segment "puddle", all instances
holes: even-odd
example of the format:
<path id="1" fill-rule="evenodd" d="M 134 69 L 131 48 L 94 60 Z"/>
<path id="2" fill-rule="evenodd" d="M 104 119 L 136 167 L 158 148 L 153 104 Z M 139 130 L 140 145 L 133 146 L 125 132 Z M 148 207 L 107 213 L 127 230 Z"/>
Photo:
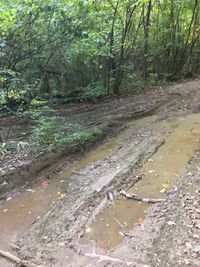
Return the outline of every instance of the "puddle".
<path id="1" fill-rule="evenodd" d="M 143 171 L 142 179 L 137 182 L 128 192 L 152 198 L 163 198 L 165 190 L 168 190 L 181 175 L 187 163 L 191 158 L 194 151 L 199 145 L 200 135 L 200 114 L 195 114 L 184 117 L 177 118 L 169 121 L 158 122 L 152 127 L 156 130 L 160 130 L 164 127 L 169 133 L 166 139 L 166 141 L 150 159 L 145 164 Z M 124 224 L 127 232 L 137 223 L 143 220 L 146 212 L 150 204 L 142 203 L 137 201 L 120 198 L 112 205 L 104 209 L 96 218 L 95 222 L 92 223 L 89 228 L 90 231 L 84 235 L 84 239 L 95 240 L 98 247 L 105 249 L 112 249 L 124 239 L 120 232 L 120 227 L 115 218 L 122 224 Z"/>
<path id="2" fill-rule="evenodd" d="M 79 171 L 90 164 L 103 159 L 118 148 L 131 134 L 137 128 L 152 122 L 152 127 L 156 130 L 166 129 L 170 133 L 167 138 L 166 141 L 145 165 L 143 171 L 143 177 L 130 191 L 142 196 L 157 198 L 163 197 L 162 191 L 173 185 L 174 182 L 179 178 L 194 150 L 199 145 L 200 131 L 200 114 L 182 117 L 169 121 L 163 121 L 154 123 L 156 119 L 155 116 L 139 119 L 134 121 L 129 124 L 127 129 L 124 131 L 113 141 L 108 142 L 91 152 L 85 158 L 62 171 L 55 179 L 51 179 L 47 188 L 43 188 L 42 184 L 31 188 L 35 192 L 24 192 L 12 199 L 3 203 L 0 207 L 0 248 L 5 250 L 21 236 L 39 216 L 42 216 L 50 210 L 53 201 L 58 201 L 58 192 L 62 192 L 66 190 L 68 178 L 74 174 L 74 171 Z M 84 239 L 91 239 L 96 241 L 98 246 L 105 249 L 109 249 L 114 247 L 122 241 L 124 237 L 120 233 L 120 228 L 114 217 L 118 219 L 120 222 L 125 224 L 127 232 L 139 221 L 143 220 L 147 209 L 151 205 L 121 198 L 115 202 L 115 204 L 105 209 L 97 216 L 96 221 L 90 226 L 91 231 L 84 236 Z M 6 265 L 7 263 L 0 259 L 0 265 L 6 267 L 12 265 Z"/>
<path id="3" fill-rule="evenodd" d="M 38 186 L 35 186 L 30 188 L 34 192 L 23 192 L 18 196 L 8 201 L 5 201 L 0 207 L 0 249 L 6 249 L 20 237 L 30 226 L 33 223 L 41 216 L 47 213 L 50 209 L 53 201 L 58 201 L 58 192 L 64 192 L 67 186 L 67 180 L 70 176 L 74 175 L 74 171 L 79 171 L 90 164 L 103 159 L 111 153 L 116 149 L 127 139 L 134 129 L 138 128 L 139 126 L 143 125 L 149 121 L 154 121 L 156 117 L 152 117 L 148 118 L 144 118 L 136 120 L 128 125 L 128 128 L 119 135 L 114 141 L 108 142 L 100 146 L 96 149 L 88 154 L 85 158 L 62 171 L 56 178 L 51 180 L 45 189 L 42 184 Z M 7 266 L 4 262 L 0 259 L 0 265 Z"/>

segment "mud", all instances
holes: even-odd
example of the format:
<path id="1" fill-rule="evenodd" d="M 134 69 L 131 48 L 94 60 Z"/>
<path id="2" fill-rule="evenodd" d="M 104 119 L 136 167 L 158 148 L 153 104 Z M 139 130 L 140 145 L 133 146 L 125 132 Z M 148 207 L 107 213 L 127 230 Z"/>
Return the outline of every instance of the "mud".
<path id="1" fill-rule="evenodd" d="M 70 166 L 63 169 L 59 172 L 55 178 L 50 181 L 46 179 L 41 177 L 40 184 L 31 185 L 29 183 L 20 194 L 14 198 L 8 197 L 6 202 L 0 206 L 0 214 L 1 218 L 0 225 L 0 243 L 5 247 L 12 243 L 16 242 L 18 237 L 26 230 L 29 225 L 35 222 L 41 216 L 48 212 L 51 207 L 52 201 L 57 201 L 60 196 L 66 188 L 68 182 L 68 178 L 74 175 L 75 172 L 78 172 L 82 169 L 100 160 L 102 160 L 122 145 L 131 133 L 131 132 L 147 122 L 151 118 L 142 118 L 144 119 L 137 120 L 127 125 L 127 129 L 126 129 L 118 136 L 114 140 L 107 142 L 96 149 L 88 153 L 86 157 Z M 48 182 L 46 189 L 42 185 L 44 181 Z M 153 116 L 151 120 L 155 119 Z M 18 228 L 16 226 L 19 224 Z"/>
<path id="2" fill-rule="evenodd" d="M 160 132 L 164 127 L 169 135 L 165 138 L 165 142 L 158 150 L 143 166 L 141 179 L 132 187 L 127 192 L 151 198 L 163 198 L 163 193 L 169 189 L 180 176 L 188 162 L 191 158 L 196 147 L 198 147 L 200 139 L 200 114 L 196 114 L 183 117 L 181 117 L 174 119 L 157 122 L 152 125 L 153 128 Z M 90 233 L 86 233 L 85 238 L 95 240 L 97 245 L 105 249 L 112 249 L 124 239 L 123 234 L 120 228 L 119 221 L 124 225 L 127 232 L 137 223 L 143 220 L 150 205 L 132 200 L 128 200 L 121 198 L 115 202 L 115 204 L 107 208 L 97 216 L 95 221 L 88 229 Z"/>
<path id="3" fill-rule="evenodd" d="M 74 164 L 63 161 L 60 173 L 48 180 L 48 185 L 45 189 L 42 184 L 48 177 L 45 170 L 39 177 L 39 184 L 29 184 L 25 188 L 29 190 L 1 204 L 0 210 L 1 214 L 0 228 L 5 232 L 0 231 L 0 248 L 7 249 L 9 245 L 19 239 L 16 243 L 19 247 L 17 254 L 23 258 L 30 259 L 43 265 L 59 267 L 66 266 L 170 266 L 184 266 L 189 262 L 196 266 L 198 253 L 194 253 L 190 246 L 197 246 L 197 242 L 191 241 L 191 234 L 187 239 L 185 234 L 178 238 L 178 232 L 186 231 L 185 227 L 181 228 L 182 216 L 177 194 L 181 192 L 187 192 L 188 183 L 194 202 L 198 194 L 198 188 L 191 183 L 191 175 L 198 182 L 197 156 L 191 157 L 199 144 L 200 134 L 200 114 L 185 116 L 190 113 L 198 113 L 200 96 L 199 91 L 200 87 L 199 80 L 189 82 L 165 88 L 166 92 L 160 89 L 131 98 L 123 99 L 118 99 L 92 107 L 84 106 L 81 115 L 76 107 L 70 106 L 71 112 L 69 116 L 74 119 L 83 120 L 84 116 L 88 119 L 100 121 L 117 120 L 119 125 L 123 125 L 128 129 L 117 138 L 94 151 L 81 161 Z M 121 199 L 119 192 L 122 189 L 144 196 L 155 197 L 165 197 L 167 201 L 162 205 L 157 204 L 150 208 L 148 204 Z M 189 251 L 182 261 L 183 256 L 175 241 L 190 243 L 185 246 Z M 174 226 L 174 230 L 177 234 L 172 240 L 173 245 L 176 249 L 176 256 L 170 246 L 172 233 L 168 234 L 170 226 Z M 119 222 L 123 223 L 129 236 L 125 238 L 120 232 L 119 225 L 113 217 L 117 218 Z M 157 116 L 143 118 L 135 122 L 134 118 L 149 113 Z M 172 255 L 169 261 L 164 256 L 164 248 Z M 190 169 L 183 171 L 192 157 Z M 176 182 L 183 175 L 184 182 Z M 165 233 L 161 239 L 163 227 L 166 227 Z M 4 262 L 0 262 L 2 266 L 9 266 Z M 172 225 L 165 223 L 173 220 Z M 160 94 L 156 101 L 154 97 Z M 187 194 L 184 202 L 187 203 Z M 194 231 L 193 235 L 199 235 Z M 185 174 L 191 173 L 189 177 Z"/>
<path id="4" fill-rule="evenodd" d="M 33 182 L 37 180 L 38 173 L 46 167 L 47 172 L 49 167 L 62 161 L 62 157 L 69 156 L 65 161 L 69 161 L 72 153 L 77 152 L 73 158 L 75 161 L 83 150 L 89 151 L 95 144 L 99 144 L 107 136 L 114 137 L 119 133 L 120 129 L 124 124 L 132 119 L 155 114 L 161 114 L 162 118 L 180 114 L 195 113 L 200 111 L 200 107 L 199 102 L 200 98 L 199 93 L 199 80 L 195 80 L 164 87 L 158 87 L 153 90 L 145 92 L 135 96 L 130 95 L 124 98 L 118 97 L 113 99 L 111 98 L 105 99 L 104 102 L 93 105 L 85 103 L 75 104 L 69 104 L 66 106 L 58 106 L 54 107 L 54 112 L 49 113 L 50 116 L 62 116 L 70 123 L 77 123 L 84 126 L 87 129 L 93 129 L 103 122 L 107 122 L 110 126 L 106 132 L 94 137 L 89 144 L 76 144 L 71 147 L 67 146 L 57 153 L 52 154 L 48 151 L 40 156 L 36 155 L 28 156 L 24 153 L 15 155 L 10 155 L 0 162 L 0 193 L 1 197 L 7 191 L 12 190 L 18 186 L 22 186 L 25 181 Z M 14 142 L 23 141 L 27 142 L 35 121 L 28 115 L 22 115 L 18 117 L 7 116 L 0 114 L 0 133 L 5 139 L 12 125 L 9 138 Z M 6 181 L 8 184 L 2 188 L 1 184 Z"/>
<path id="5" fill-rule="evenodd" d="M 59 243 L 64 243 L 66 247 L 70 248 L 71 247 L 78 250 L 77 241 L 83 235 L 84 231 L 101 209 L 107 204 L 109 192 L 112 192 L 113 198 L 117 195 L 119 190 L 125 188 L 132 186 L 138 179 L 137 171 L 141 168 L 142 163 L 150 156 L 154 153 L 158 146 L 160 146 L 163 142 L 163 137 L 147 129 L 146 131 L 142 130 L 139 130 L 129 137 L 125 144 L 103 160 L 81 171 L 82 175 L 74 175 L 68 179 L 68 187 L 65 191 L 66 196 L 62 203 L 55 205 L 52 211 L 34 226 L 34 231 L 33 228 L 24 239 L 20 245 L 27 251 L 27 247 L 30 253 L 37 254 L 38 258 L 45 257 L 45 251 L 47 246 L 51 253 L 55 253 Z M 39 250 L 43 254 L 39 255 Z"/>

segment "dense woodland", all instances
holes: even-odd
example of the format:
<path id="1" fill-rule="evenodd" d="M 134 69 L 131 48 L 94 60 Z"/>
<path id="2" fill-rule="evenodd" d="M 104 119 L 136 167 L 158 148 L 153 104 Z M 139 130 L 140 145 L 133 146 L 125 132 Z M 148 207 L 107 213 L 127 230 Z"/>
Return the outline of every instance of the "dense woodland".
<path id="1" fill-rule="evenodd" d="M 25 105 L 34 99 L 49 99 L 58 98 L 95 100 L 104 95 L 117 94 L 136 91 L 143 88 L 147 85 L 154 85 L 164 81 L 173 81 L 183 77 L 191 76 L 199 73 L 200 69 L 199 61 L 200 55 L 200 23 L 199 10 L 200 2 L 195 0 L 68 0 L 0 0 L 0 81 L 1 103 L 15 103 L 22 101 Z"/>

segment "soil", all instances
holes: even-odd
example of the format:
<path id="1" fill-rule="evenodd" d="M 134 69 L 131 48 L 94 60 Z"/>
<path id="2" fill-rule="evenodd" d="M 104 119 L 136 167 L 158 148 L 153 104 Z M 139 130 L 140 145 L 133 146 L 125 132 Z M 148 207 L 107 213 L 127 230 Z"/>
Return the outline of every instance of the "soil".
<path id="1" fill-rule="evenodd" d="M 0 208 L 0 213 L 3 219 L 0 223 L 1 232 L 6 229 L 13 229 L 13 220 L 17 220 L 16 214 L 23 216 L 24 224 L 16 234 L 14 241 L 17 246 L 17 250 L 13 251 L 13 246 L 9 248 L 9 243 L 13 242 L 11 230 L 0 234 L 0 248 L 9 250 L 23 258 L 45 266 L 53 266 L 57 267 L 66 266 L 149 266 L 153 267 L 162 266 L 200 266 L 200 246 L 199 239 L 200 217 L 199 207 L 200 181 L 199 176 L 200 170 L 199 161 L 200 153 L 198 148 L 200 137 L 199 117 L 200 107 L 200 80 L 194 80 L 152 90 L 135 96 L 123 98 L 109 99 L 101 103 L 93 105 L 85 104 L 61 106 L 56 111 L 57 115 L 64 116 L 70 121 L 75 121 L 90 126 L 94 126 L 106 121 L 110 126 L 107 131 L 92 140 L 89 145 L 67 147 L 57 154 L 46 155 L 44 159 L 38 158 L 29 158 L 22 154 L 15 157 L 11 157 L 1 163 L 2 174 L 0 178 L 2 190 L 2 196 L 12 196 L 6 201 L 2 201 Z M 137 192 L 154 198 L 153 189 L 146 186 L 150 183 L 149 176 L 145 177 L 144 172 L 154 173 L 155 188 L 160 176 L 159 169 L 145 169 L 155 158 L 157 154 L 175 131 L 180 129 L 179 134 L 186 129 L 187 134 L 181 142 L 182 146 L 187 147 L 188 137 L 194 145 L 181 153 L 186 155 L 176 178 L 169 181 L 168 190 L 163 190 L 161 194 L 165 201 L 151 206 L 140 203 L 137 214 L 131 217 L 131 222 L 125 233 L 119 224 L 123 238 L 118 238 L 110 247 L 98 245 L 98 237 L 90 236 L 91 229 L 103 211 L 113 204 L 118 207 L 117 202 L 121 199 L 120 190 L 132 190 L 141 183 L 141 188 L 146 188 L 144 192 L 139 190 Z M 16 130 L 9 136 L 14 140 L 26 140 L 30 133 L 31 122 L 22 117 L 16 124 Z M 75 168 L 74 161 L 86 157 L 88 152 L 96 144 L 104 143 L 105 153 L 99 153 L 97 158 L 94 154 Z M 9 129 L 8 117 L 3 116 L 0 125 L 5 134 Z M 40 209 L 35 210 L 35 203 L 32 198 L 38 199 L 41 194 L 45 195 L 39 203 Z M 41 182 L 47 181 L 47 194 L 41 191 Z M 32 203 L 24 214 L 20 205 L 26 206 L 28 201 Z M 187 122 L 183 128 L 179 128 L 178 118 Z M 180 135 L 172 144 L 172 148 L 181 139 Z M 24 177 L 13 184 L 12 180 L 16 177 Z M 110 225 L 112 221 L 106 224 L 110 232 L 114 231 Z M 7 188 L 2 184 L 6 182 L 13 185 Z M 128 214 L 134 211 L 135 207 L 129 207 Z M 104 234 L 98 224 L 99 236 Z M 1 266 L 10 266 L 4 261 L 0 262 Z M 187 115 L 197 113 L 195 119 Z M 31 188 L 32 192 L 24 193 L 25 189 Z M 172 168 L 173 162 L 163 168 Z M 179 166 L 177 158 L 173 165 Z M 15 213 L 9 214 L 15 207 Z M 115 138 L 109 140 L 104 137 Z M 117 223 L 124 224 L 124 220 Z M 144 118 L 136 120 L 139 116 Z M 164 177 L 165 170 L 162 169 Z M 6 220 L 7 215 L 10 219 Z"/>

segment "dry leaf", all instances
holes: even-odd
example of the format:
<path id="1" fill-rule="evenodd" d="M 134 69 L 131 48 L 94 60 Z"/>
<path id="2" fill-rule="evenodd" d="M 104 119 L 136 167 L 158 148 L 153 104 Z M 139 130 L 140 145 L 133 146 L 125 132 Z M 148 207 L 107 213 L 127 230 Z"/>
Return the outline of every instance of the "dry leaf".
<path id="1" fill-rule="evenodd" d="M 155 170 L 149 170 L 148 173 L 153 174 L 151 173 L 155 173 Z"/>
<path id="2" fill-rule="evenodd" d="M 63 200 L 65 198 L 65 194 L 61 193 L 58 198 L 58 200 Z"/>
<path id="3" fill-rule="evenodd" d="M 166 191 L 166 189 L 164 188 L 160 190 L 160 193 L 165 193 Z"/>

